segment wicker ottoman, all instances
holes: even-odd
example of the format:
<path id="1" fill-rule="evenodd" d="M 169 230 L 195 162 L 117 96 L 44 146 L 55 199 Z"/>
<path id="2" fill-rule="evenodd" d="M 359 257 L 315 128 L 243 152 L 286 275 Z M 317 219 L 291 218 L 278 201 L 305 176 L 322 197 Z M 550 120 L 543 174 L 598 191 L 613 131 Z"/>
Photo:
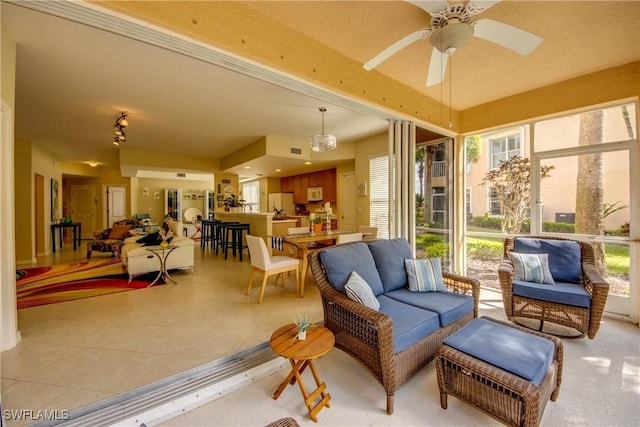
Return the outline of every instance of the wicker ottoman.
<path id="1" fill-rule="evenodd" d="M 484 317 L 474 320 L 446 339 L 436 352 L 436 369 L 442 409 L 447 409 L 447 395 L 451 394 L 461 400 L 472 405 L 507 425 L 522 426 L 538 426 L 548 400 L 555 401 L 558 396 L 562 373 L 563 349 L 561 341 L 556 337 L 490 318 Z"/>

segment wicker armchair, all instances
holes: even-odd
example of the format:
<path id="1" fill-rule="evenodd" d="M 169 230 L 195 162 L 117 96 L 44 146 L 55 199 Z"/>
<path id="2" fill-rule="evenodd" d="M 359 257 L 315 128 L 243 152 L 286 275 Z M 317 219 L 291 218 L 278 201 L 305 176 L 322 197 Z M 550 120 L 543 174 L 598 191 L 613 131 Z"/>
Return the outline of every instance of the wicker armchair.
<path id="1" fill-rule="evenodd" d="M 453 274 L 443 273 L 443 278 L 448 291 L 473 296 L 474 302 L 473 312 L 421 339 L 408 348 L 397 354 L 394 348 L 394 327 L 392 319 L 386 314 L 371 309 L 350 299 L 344 294 L 334 289 L 328 281 L 325 271 L 320 260 L 320 253 L 329 248 L 311 252 L 308 256 L 310 269 L 321 294 L 324 314 L 324 325 L 335 334 L 335 347 L 339 348 L 365 365 L 383 387 L 387 396 L 387 412 L 390 416 L 393 412 L 395 390 L 412 377 L 416 373 L 434 359 L 436 350 L 442 343 L 445 338 L 462 327 L 478 315 L 480 284 L 477 280 Z M 360 243 L 349 243 L 344 246 Z"/>
<path id="2" fill-rule="evenodd" d="M 586 242 L 579 242 L 569 239 L 541 236 L 526 236 L 526 238 L 552 242 L 576 242 L 580 248 L 580 258 L 581 266 L 579 278 L 579 285 L 585 289 L 589 296 L 589 303 L 587 308 L 554 301 L 533 298 L 516 294 L 513 289 L 514 267 L 508 255 L 508 251 L 513 251 L 518 237 L 511 237 L 504 240 L 503 247 L 503 259 L 498 270 L 505 312 L 508 319 L 518 324 L 517 317 L 541 320 L 539 329 L 541 332 L 546 321 L 576 329 L 581 334 L 565 338 L 580 338 L 586 335 L 592 340 L 595 336 L 599 329 L 609 289 L 609 285 L 602 277 L 595 265 L 595 258 L 593 246 Z"/>

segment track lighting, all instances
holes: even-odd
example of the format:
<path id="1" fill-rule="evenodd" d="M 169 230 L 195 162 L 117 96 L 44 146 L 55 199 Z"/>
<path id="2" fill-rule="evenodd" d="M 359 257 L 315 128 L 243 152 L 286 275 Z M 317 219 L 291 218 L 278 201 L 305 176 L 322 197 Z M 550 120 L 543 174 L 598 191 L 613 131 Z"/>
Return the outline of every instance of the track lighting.
<path id="1" fill-rule="evenodd" d="M 116 120 L 114 127 L 114 132 L 116 136 L 115 137 L 113 143 L 114 145 L 119 146 L 121 141 L 126 141 L 126 135 L 123 129 L 128 126 L 127 114 L 123 112 Z"/>

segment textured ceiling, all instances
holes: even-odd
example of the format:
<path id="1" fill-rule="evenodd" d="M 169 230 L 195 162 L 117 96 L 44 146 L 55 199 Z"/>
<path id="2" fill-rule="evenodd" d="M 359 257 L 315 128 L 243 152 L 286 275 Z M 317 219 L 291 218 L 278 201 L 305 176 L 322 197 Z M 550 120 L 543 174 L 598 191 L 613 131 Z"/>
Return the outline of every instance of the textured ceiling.
<path id="1" fill-rule="evenodd" d="M 524 56 L 482 39 L 472 38 L 452 56 L 451 63 L 452 81 L 451 106 L 457 110 L 462 110 L 498 99 L 600 70 L 640 60 L 640 1 L 522 1 L 503 1 L 478 15 L 473 16 L 472 20 L 488 18 L 509 24 L 544 37 L 542 44 L 529 55 Z M 246 2 L 250 7 L 317 41 L 361 63 L 366 62 L 389 45 L 412 32 L 430 25 L 430 14 L 407 2 L 383 1 Z M 437 100 L 444 98 L 445 103 L 449 103 L 449 82 L 427 89 L 425 85 L 431 52 L 430 41 L 422 39 L 402 50 L 377 67 L 376 71 L 405 84 Z"/>
<path id="2" fill-rule="evenodd" d="M 94 160 L 110 164 L 118 161 L 118 151 L 111 146 L 113 122 L 119 111 L 131 112 L 128 148 L 172 154 L 179 153 L 218 159 L 266 135 L 284 135 L 306 142 L 309 135 L 318 131 L 319 119 L 318 106 L 327 106 L 326 126 L 342 141 L 352 140 L 383 131 L 387 123 L 379 117 L 370 117 L 234 73 L 188 57 L 87 26 L 36 12 L 2 1 L 2 24 L 17 41 L 16 136 L 34 140 L 61 158 L 79 162 Z M 395 55 L 367 74 L 360 66 L 390 44 L 416 30 L 429 26 L 429 14 L 412 4 L 395 1 L 171 2 L 167 1 L 96 3 L 193 37 L 229 49 L 258 62 L 282 61 L 285 69 L 294 53 L 315 66 L 313 53 L 299 51 L 314 44 L 347 59 L 343 69 L 333 70 L 334 63 L 320 63 L 319 73 L 333 73 L 341 80 L 343 73 L 356 82 L 370 78 L 377 83 L 370 91 L 381 91 L 389 84 L 399 84 L 411 89 L 408 93 L 428 95 L 417 102 L 440 108 L 441 102 L 461 110 L 586 74 L 640 60 L 640 1 L 502 1 L 473 19 L 488 18 L 514 25 L 544 37 L 542 44 L 527 57 L 475 37 L 454 54 L 449 67 L 453 74 L 444 84 L 426 89 L 425 84 L 431 49 L 428 39 L 420 40 Z M 249 52 L 251 42 L 259 38 L 259 49 L 259 53 Z"/>

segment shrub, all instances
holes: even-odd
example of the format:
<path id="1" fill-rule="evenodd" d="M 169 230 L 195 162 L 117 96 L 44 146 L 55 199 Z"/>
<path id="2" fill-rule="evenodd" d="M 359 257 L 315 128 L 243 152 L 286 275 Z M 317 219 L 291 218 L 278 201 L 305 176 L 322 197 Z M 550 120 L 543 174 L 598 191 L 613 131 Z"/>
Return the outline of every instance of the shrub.
<path id="1" fill-rule="evenodd" d="M 488 260 L 501 259 L 503 247 L 501 241 L 497 241 L 484 239 L 469 239 L 467 246 L 467 256 L 483 260 Z"/>

